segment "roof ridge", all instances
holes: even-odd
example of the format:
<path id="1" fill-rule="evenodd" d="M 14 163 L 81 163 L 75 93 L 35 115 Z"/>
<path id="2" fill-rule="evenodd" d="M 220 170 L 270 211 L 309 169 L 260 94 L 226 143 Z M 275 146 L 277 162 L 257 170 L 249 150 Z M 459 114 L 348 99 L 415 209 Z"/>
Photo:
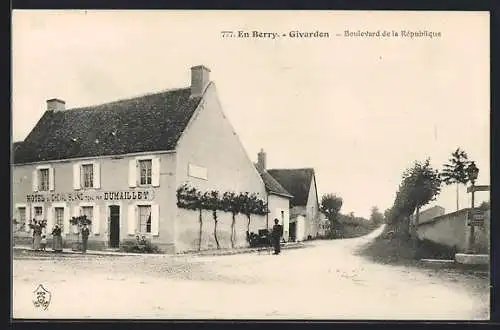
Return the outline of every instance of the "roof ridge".
<path id="1" fill-rule="evenodd" d="M 126 97 L 112 101 L 101 103 L 87 105 L 73 108 L 66 109 L 65 111 L 81 110 L 98 107 L 110 105 L 126 101 L 130 101 L 135 99 L 139 99 L 145 97 L 164 93 L 177 91 L 191 88 L 188 86 L 184 87 L 170 88 L 167 89 L 141 94 L 134 96 Z"/>

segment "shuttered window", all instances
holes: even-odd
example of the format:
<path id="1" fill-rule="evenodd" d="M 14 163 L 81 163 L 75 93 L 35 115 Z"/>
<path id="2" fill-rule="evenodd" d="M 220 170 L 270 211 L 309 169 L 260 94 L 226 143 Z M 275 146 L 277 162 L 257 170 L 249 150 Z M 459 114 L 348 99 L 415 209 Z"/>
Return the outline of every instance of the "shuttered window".
<path id="1" fill-rule="evenodd" d="M 73 164 L 73 187 L 75 190 L 92 188 L 99 189 L 101 185 L 100 168 L 100 163 L 97 161 L 86 163 L 77 163 Z"/>
<path id="2" fill-rule="evenodd" d="M 41 191 L 48 191 L 49 189 L 49 170 L 48 168 L 46 169 L 39 169 L 38 178 L 39 179 L 38 186 L 38 190 Z"/>
<path id="3" fill-rule="evenodd" d="M 144 186 L 160 187 L 160 157 L 137 157 L 137 158 L 129 160 L 129 173 L 128 177 L 129 187 Z"/>
<path id="4" fill-rule="evenodd" d="M 152 161 L 153 160 L 150 159 L 146 160 L 139 160 L 140 178 L 140 185 L 151 185 L 152 183 Z"/>
<path id="5" fill-rule="evenodd" d="M 43 208 L 40 206 L 35 206 L 34 209 L 34 215 L 36 220 L 42 220 L 43 218 Z"/>
<path id="6" fill-rule="evenodd" d="M 85 164 L 81 166 L 81 176 L 82 174 L 81 182 L 83 183 L 83 187 L 86 188 L 92 188 L 94 185 L 94 172 L 93 174 L 94 165 L 92 164 Z"/>
<path id="7" fill-rule="evenodd" d="M 139 221 L 138 228 L 139 228 L 141 233 L 151 233 L 151 206 L 147 205 L 139 205 L 138 208 Z"/>

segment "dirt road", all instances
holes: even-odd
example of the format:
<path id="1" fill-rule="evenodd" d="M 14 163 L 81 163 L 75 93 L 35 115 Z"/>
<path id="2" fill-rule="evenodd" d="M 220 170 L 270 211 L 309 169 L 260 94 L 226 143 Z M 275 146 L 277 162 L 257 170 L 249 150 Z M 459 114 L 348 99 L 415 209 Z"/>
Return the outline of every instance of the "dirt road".
<path id="1" fill-rule="evenodd" d="M 372 319 L 465 320 L 489 318 L 489 279 L 453 272 L 429 270 L 403 266 L 379 265 L 356 255 L 356 249 L 377 235 L 378 231 L 362 238 L 328 241 L 314 241 L 312 247 L 285 251 L 279 256 L 258 253 L 210 257 L 178 256 L 62 256 L 39 259 L 27 258 L 15 258 L 13 264 L 13 318 L 144 318 L 262 319 Z M 33 304 L 34 290 L 41 283 L 51 294 L 51 302 L 47 310 L 36 309 Z"/>

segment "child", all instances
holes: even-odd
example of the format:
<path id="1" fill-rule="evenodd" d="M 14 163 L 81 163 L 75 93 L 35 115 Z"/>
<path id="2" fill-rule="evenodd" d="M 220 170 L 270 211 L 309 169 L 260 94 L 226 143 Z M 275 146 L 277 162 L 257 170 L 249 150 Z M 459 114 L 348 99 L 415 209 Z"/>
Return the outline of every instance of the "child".
<path id="1" fill-rule="evenodd" d="M 40 247 L 41 245 L 41 250 L 44 251 L 46 251 L 46 247 L 47 243 L 46 235 L 42 235 L 41 242 Z"/>

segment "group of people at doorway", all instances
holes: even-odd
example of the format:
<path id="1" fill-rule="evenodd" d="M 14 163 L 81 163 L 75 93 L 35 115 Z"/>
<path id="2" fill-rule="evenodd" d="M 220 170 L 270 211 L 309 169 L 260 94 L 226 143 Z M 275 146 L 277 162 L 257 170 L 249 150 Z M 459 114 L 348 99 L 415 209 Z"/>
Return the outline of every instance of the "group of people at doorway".
<path id="1" fill-rule="evenodd" d="M 47 243 L 47 236 L 43 229 L 45 227 L 42 221 L 38 221 L 34 218 L 31 224 L 30 222 L 30 227 L 33 231 L 32 246 L 33 250 L 38 251 L 46 251 Z M 53 238 L 52 243 L 52 250 L 55 252 L 63 252 L 62 229 L 57 223 L 52 230 L 51 234 Z M 82 243 L 82 252 L 86 254 L 88 243 L 88 239 L 90 232 L 88 226 L 84 225 L 81 229 Z"/>

